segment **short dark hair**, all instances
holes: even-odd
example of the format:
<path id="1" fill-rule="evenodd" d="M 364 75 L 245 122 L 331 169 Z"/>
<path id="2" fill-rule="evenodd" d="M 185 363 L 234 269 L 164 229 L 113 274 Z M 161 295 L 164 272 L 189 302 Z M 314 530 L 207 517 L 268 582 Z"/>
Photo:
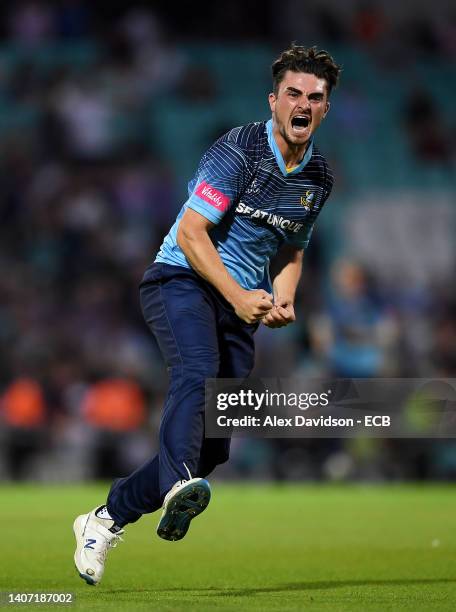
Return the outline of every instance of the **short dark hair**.
<path id="1" fill-rule="evenodd" d="M 306 48 L 293 43 L 290 48 L 282 52 L 272 65 L 273 90 L 276 95 L 280 84 L 283 79 L 285 74 L 288 70 L 313 74 L 319 78 L 324 78 L 328 86 L 328 97 L 333 88 L 337 86 L 341 67 L 336 64 L 331 56 L 327 51 L 319 50 L 315 47 Z"/>

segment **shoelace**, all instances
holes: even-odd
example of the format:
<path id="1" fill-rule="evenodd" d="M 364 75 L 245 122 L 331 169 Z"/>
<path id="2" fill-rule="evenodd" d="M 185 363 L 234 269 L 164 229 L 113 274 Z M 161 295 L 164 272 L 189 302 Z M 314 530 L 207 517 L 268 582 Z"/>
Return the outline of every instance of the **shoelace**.
<path id="1" fill-rule="evenodd" d="M 122 537 L 118 534 L 115 534 L 114 538 L 108 541 L 107 542 L 106 546 L 101 550 L 97 556 L 97 560 L 101 563 L 104 564 L 108 551 L 109 548 L 113 548 L 117 547 L 118 543 L 124 541 Z"/>
<path id="2" fill-rule="evenodd" d="M 188 473 L 189 478 L 187 479 L 180 479 L 172 488 L 167 494 L 165 498 L 165 500 L 168 498 L 171 493 L 175 491 L 189 482 L 193 477 L 188 467 L 184 461 L 183 464 Z"/>
<path id="3" fill-rule="evenodd" d="M 192 475 L 188 467 L 184 461 L 183 464 L 186 469 L 188 473 L 190 481 L 192 479 Z M 183 482 L 187 482 L 185 481 L 180 481 Z"/>

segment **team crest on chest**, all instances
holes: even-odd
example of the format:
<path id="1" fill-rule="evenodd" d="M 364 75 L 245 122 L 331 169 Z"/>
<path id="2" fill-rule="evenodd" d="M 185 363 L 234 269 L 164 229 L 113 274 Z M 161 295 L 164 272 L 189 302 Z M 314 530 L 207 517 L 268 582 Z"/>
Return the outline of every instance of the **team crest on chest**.
<path id="1" fill-rule="evenodd" d="M 314 201 L 315 193 L 310 190 L 307 190 L 305 195 L 300 197 L 300 203 L 305 209 L 309 211 L 312 209 Z"/>

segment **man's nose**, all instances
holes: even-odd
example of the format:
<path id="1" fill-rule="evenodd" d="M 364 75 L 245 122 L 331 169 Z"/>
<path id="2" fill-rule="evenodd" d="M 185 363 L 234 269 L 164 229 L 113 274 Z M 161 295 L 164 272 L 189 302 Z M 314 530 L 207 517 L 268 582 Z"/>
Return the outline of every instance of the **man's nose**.
<path id="1" fill-rule="evenodd" d="M 310 102 L 308 97 L 305 93 L 301 98 L 300 101 L 300 106 L 304 109 L 302 110 L 306 110 L 310 109 Z"/>

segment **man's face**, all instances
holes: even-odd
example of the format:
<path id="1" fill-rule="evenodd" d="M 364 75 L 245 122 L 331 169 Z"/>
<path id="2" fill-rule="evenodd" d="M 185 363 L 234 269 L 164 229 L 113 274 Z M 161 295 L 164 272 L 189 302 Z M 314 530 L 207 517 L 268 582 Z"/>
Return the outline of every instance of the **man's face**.
<path id="1" fill-rule="evenodd" d="M 328 111 L 329 105 L 326 80 L 311 74 L 300 72 L 295 72 L 288 70 L 279 85 L 277 95 L 273 93 L 269 94 L 269 101 L 276 128 L 285 141 L 290 146 L 302 146 L 306 144 L 318 127 Z"/>

